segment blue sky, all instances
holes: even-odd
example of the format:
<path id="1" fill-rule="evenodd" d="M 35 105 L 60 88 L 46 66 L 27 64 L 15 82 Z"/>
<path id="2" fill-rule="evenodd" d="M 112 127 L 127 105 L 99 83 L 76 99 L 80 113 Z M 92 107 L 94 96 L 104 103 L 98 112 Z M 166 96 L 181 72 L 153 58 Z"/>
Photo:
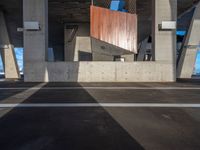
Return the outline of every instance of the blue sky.
<path id="1" fill-rule="evenodd" d="M 23 69 L 23 48 L 15 48 L 16 55 L 17 57 L 17 61 L 21 72 Z M 199 74 L 200 76 L 200 51 L 199 49 L 196 62 L 194 72 L 194 74 Z M 2 61 L 0 56 L 0 73 L 4 72 L 3 71 L 3 66 Z"/>
<path id="2" fill-rule="evenodd" d="M 23 71 L 23 48 L 15 48 L 16 58 L 17 56 L 17 61 L 20 71 Z"/>
<path id="3" fill-rule="evenodd" d="M 194 73 L 195 74 L 199 74 L 200 76 L 200 51 L 199 49 L 198 53 L 195 66 Z"/>
<path id="4" fill-rule="evenodd" d="M 20 71 L 24 70 L 23 69 L 23 48 L 15 48 L 15 52 L 17 57 L 17 61 Z M 3 71 L 3 68 L 2 59 L 0 56 L 0 73 L 4 72 Z"/>
<path id="5" fill-rule="evenodd" d="M 0 73 L 4 72 L 3 71 L 3 69 L 2 58 L 0 56 Z"/>

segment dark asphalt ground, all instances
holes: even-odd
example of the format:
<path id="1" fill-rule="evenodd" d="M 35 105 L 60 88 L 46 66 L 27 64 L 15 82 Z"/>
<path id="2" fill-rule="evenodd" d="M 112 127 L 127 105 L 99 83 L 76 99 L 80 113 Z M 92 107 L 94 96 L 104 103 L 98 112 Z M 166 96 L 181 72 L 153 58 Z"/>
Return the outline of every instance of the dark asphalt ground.
<path id="1" fill-rule="evenodd" d="M 0 150 L 200 150 L 200 108 L 147 108 L 143 107 L 139 108 L 105 107 L 82 107 L 60 108 L 0 108 Z M 161 103 L 170 103 L 175 104 L 184 103 L 188 104 L 192 103 L 196 104 L 200 104 L 200 82 L 196 80 L 194 81 L 183 81 L 176 83 L 98 83 L 51 83 L 47 84 L 39 83 L 7 82 L 0 82 L 0 104 L 8 104 L 19 103 L 23 104 L 58 103 Z M 146 89 L 86 89 L 83 87 L 146 87 Z M 176 89 L 154 89 L 151 87 L 180 87 Z M 64 87 L 82 87 L 79 89 L 61 89 Z M 181 89 L 185 87 L 189 87 L 192 89 Z M 33 87 L 38 88 L 29 90 Z M 54 89 L 56 87 L 59 89 Z"/>

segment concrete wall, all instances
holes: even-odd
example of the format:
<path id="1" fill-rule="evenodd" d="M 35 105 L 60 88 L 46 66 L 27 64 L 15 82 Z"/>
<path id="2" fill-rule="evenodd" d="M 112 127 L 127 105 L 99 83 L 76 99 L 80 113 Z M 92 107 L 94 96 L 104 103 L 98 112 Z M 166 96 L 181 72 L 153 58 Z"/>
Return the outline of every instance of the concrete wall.
<path id="1" fill-rule="evenodd" d="M 92 56 L 91 43 L 91 39 L 88 35 L 88 37 L 84 37 L 78 36 L 80 37 L 76 37 L 76 43 L 75 50 L 74 61 L 92 61 Z"/>
<path id="2" fill-rule="evenodd" d="M 77 26 L 77 31 L 76 31 L 72 41 L 69 42 L 69 41 L 72 37 L 71 36 L 72 34 L 70 33 L 74 30 L 72 29 L 65 29 L 65 33 L 64 31 L 65 37 L 65 61 L 88 61 L 92 60 L 91 39 L 90 41 L 90 24 L 88 23 L 69 23 L 71 24 L 66 24 L 66 26 L 73 26 L 73 25 Z M 90 59 L 90 60 L 87 59 L 91 58 Z"/>
<path id="3" fill-rule="evenodd" d="M 114 61 L 114 56 L 110 55 L 103 54 L 98 52 L 94 52 L 92 53 L 93 61 L 102 61 L 100 62 L 105 61 Z"/>
<path id="4" fill-rule="evenodd" d="M 125 62 L 126 63 L 118 62 L 57 62 L 55 63 L 48 62 L 44 63 L 26 64 L 33 68 L 31 71 L 26 74 L 25 81 L 40 82 L 44 82 L 42 81 L 49 82 L 174 82 L 174 78 L 173 68 L 171 65 L 160 62 L 131 62 L 133 63 Z M 43 70 L 43 75 L 38 75 L 38 72 L 42 72 L 40 71 Z"/>

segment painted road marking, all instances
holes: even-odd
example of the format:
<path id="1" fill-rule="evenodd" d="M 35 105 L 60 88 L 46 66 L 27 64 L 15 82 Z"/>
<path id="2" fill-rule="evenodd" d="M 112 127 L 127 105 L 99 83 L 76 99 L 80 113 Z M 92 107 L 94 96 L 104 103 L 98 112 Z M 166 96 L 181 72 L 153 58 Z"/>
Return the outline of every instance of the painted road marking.
<path id="1" fill-rule="evenodd" d="M 15 103 L 11 104 L 0 104 L 0 108 L 66 108 L 91 107 L 108 107 L 125 108 L 162 108 L 200 108 L 200 104 L 190 103 L 192 104 L 182 103 L 39 103 L 41 104 L 37 103 L 33 104 L 33 103 L 26 104 L 18 103 Z"/>
<path id="2" fill-rule="evenodd" d="M 200 87 L 45 87 L 41 88 L 37 87 L 11 87 L 7 88 L 0 88 L 0 90 L 28 90 L 26 89 L 35 90 L 83 90 L 81 89 L 90 90 L 200 90 Z"/>
<path id="3" fill-rule="evenodd" d="M 43 83 L 39 84 L 33 87 L 34 88 L 36 89 L 29 88 L 25 90 L 21 91 L 21 92 L 14 95 L 11 94 L 10 97 L 4 98 L 6 99 L 1 100 L 1 101 L 0 105 L 2 103 L 12 103 L 13 101 L 13 99 L 17 98 L 18 100 L 17 104 L 18 103 L 23 103 L 26 99 L 30 97 L 40 90 L 42 87 L 46 85 L 46 83 Z M 11 107 L 7 109 L 0 113 L 0 118 L 2 117 L 11 111 L 14 107 Z M 6 91 L 5 91 L 3 92 L 8 92 Z"/>

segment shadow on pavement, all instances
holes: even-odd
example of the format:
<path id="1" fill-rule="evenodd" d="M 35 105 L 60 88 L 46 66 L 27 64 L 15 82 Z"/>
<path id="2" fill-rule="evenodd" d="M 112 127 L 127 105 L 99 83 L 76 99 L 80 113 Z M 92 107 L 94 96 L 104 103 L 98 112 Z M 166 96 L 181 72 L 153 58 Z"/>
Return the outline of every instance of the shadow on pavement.
<path id="1" fill-rule="evenodd" d="M 7 99 L 12 99 L 14 100 L 17 95 L 26 91 L 29 88 L 31 88 L 36 86 L 42 83 L 29 83 L 19 82 L 11 81 L 7 81 L 5 82 L 0 82 L 0 88 L 2 88 L 0 91 L 0 103 L 5 103 L 3 102 L 9 100 Z M 15 89 L 9 90 L 7 89 L 3 90 L 3 88 L 27 88 L 27 89 Z"/>
<path id="2" fill-rule="evenodd" d="M 125 130 L 119 125 L 105 109 L 100 107 L 98 108 L 19 108 L 15 108 L 1 118 L 0 119 L 0 149 L 5 150 L 13 150 L 11 149 L 20 150 L 66 150 L 144 150 L 144 148 Z M 63 97 L 66 103 L 69 102 L 73 102 L 73 99 L 79 100 L 86 102 L 92 103 L 96 103 L 96 101 L 88 92 L 83 89 L 79 91 L 74 91 L 66 90 L 66 95 L 59 95 L 59 91 L 57 91 L 55 95 L 45 90 L 39 91 L 24 101 L 24 103 L 31 103 L 38 102 L 43 99 L 46 99 L 46 102 L 51 102 L 51 100 L 55 100 Z M 70 93 L 70 92 L 78 92 L 75 94 Z M 81 86 L 77 84 L 76 86 Z M 63 90 L 62 92 L 60 94 L 63 94 Z"/>

